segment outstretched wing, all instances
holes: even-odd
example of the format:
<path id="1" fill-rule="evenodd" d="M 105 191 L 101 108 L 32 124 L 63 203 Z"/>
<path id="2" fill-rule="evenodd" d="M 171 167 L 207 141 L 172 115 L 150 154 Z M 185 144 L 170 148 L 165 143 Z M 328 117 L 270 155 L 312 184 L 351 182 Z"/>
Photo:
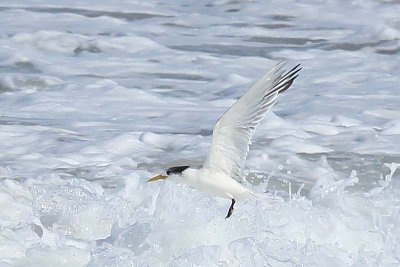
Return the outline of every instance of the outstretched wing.
<path id="1" fill-rule="evenodd" d="M 229 108 L 217 122 L 214 128 L 211 146 L 206 160 L 203 167 L 215 171 L 224 173 L 240 182 L 242 181 L 242 173 L 251 140 L 252 133 L 257 127 L 267 111 L 275 104 L 278 96 L 289 88 L 298 75 L 298 73 L 301 69 L 299 64 L 286 73 L 283 68 L 285 63 L 280 61 L 276 66 L 250 87 L 246 93 L 238 99 L 236 103 Z"/>

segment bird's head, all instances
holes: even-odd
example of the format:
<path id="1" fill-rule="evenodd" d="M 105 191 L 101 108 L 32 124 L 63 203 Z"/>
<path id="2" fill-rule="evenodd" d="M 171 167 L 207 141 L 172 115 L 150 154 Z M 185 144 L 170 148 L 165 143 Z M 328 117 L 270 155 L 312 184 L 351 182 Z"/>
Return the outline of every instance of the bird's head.
<path id="1" fill-rule="evenodd" d="M 182 174 L 189 166 L 177 166 L 175 167 L 171 167 L 165 170 L 164 173 L 153 177 L 147 180 L 147 182 L 151 182 L 163 179 L 168 179 L 166 178 L 172 177 L 181 176 Z"/>

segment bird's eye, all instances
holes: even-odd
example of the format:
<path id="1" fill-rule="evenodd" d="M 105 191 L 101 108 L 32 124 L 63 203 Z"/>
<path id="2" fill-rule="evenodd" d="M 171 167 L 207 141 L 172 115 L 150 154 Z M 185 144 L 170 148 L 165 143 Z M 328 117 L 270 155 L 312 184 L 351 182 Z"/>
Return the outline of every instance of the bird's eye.
<path id="1" fill-rule="evenodd" d="M 166 173 L 168 175 L 170 175 L 172 173 L 171 170 L 167 170 Z"/>

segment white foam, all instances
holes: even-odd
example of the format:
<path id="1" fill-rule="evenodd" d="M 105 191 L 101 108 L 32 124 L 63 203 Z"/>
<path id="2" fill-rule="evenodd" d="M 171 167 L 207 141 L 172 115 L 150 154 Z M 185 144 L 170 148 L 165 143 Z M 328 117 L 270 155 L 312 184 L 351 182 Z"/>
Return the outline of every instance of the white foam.
<path id="1" fill-rule="evenodd" d="M 399 17 L 396 4 L 389 1 L 340 1 L 320 2 L 267 1 L 253 2 L 215 1 L 208 3 L 185 1 L 127 1 L 116 4 L 112 1 L 33 1 L 19 0 L 2 4 L 0 25 L 0 60 L 0 266 L 343 266 L 399 266 L 399 150 Z M 281 58 L 288 61 L 287 68 L 300 62 L 303 69 L 291 88 L 285 93 L 255 132 L 246 167 L 254 190 L 265 195 L 265 202 L 239 201 L 231 218 L 224 219 L 230 204 L 227 200 L 210 197 L 187 187 L 166 182 L 146 183 L 147 179 L 164 171 L 166 167 L 182 165 L 201 165 L 208 151 L 213 124 L 250 84 Z"/>

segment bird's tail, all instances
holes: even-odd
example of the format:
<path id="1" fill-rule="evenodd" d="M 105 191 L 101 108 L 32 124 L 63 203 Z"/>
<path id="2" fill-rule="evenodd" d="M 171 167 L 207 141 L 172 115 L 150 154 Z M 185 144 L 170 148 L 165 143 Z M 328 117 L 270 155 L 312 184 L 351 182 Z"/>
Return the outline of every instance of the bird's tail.
<path id="1" fill-rule="evenodd" d="M 256 200 L 265 200 L 267 197 L 265 195 L 255 192 L 251 190 L 248 190 L 248 192 L 250 196 L 250 198 L 252 198 Z"/>

